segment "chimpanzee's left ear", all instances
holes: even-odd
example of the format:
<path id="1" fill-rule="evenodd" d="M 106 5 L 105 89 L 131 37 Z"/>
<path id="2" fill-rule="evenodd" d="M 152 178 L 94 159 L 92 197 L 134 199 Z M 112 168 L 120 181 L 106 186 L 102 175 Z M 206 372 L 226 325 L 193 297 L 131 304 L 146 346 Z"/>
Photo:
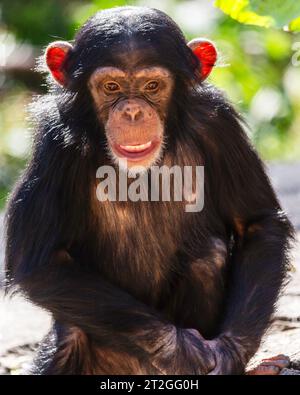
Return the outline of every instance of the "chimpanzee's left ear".
<path id="1" fill-rule="evenodd" d="M 66 58 L 66 57 L 69 52 L 73 48 L 71 44 L 67 42 L 63 41 L 57 41 L 48 45 L 45 52 L 45 57 L 46 63 L 52 76 L 58 84 L 62 86 L 66 86 L 67 82 L 67 77 L 63 68 Z"/>
<path id="2" fill-rule="evenodd" d="M 200 62 L 201 66 L 201 80 L 205 80 L 211 72 L 213 67 L 214 67 L 217 60 L 217 51 L 215 45 L 210 41 L 206 39 L 201 38 L 197 38 L 192 40 L 187 44 L 193 52 Z"/>

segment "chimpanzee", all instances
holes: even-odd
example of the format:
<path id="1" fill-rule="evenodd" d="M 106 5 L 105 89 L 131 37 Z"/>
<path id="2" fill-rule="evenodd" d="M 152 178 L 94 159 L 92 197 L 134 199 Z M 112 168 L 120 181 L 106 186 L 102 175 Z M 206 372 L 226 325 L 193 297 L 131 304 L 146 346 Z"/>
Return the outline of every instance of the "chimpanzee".
<path id="1" fill-rule="evenodd" d="M 52 76 L 49 93 L 36 99 L 32 109 L 35 119 L 35 134 L 32 158 L 10 199 L 7 215 L 6 269 L 10 289 L 16 286 L 33 302 L 51 312 L 55 321 L 52 329 L 40 348 L 32 372 L 40 374 L 241 374 L 256 351 L 268 326 L 287 271 L 289 250 L 293 236 L 292 226 L 280 207 L 261 162 L 245 133 L 242 119 L 219 91 L 204 81 L 215 64 L 217 55 L 214 45 L 206 39 L 196 39 L 187 44 L 178 26 L 164 13 L 155 9 L 130 6 L 101 11 L 88 20 L 77 34 L 73 45 L 61 41 L 50 44 L 45 53 L 45 62 Z M 113 165 L 117 172 L 125 171 L 129 179 L 131 169 L 142 167 L 148 171 L 154 164 L 160 166 L 204 166 L 204 208 L 195 212 L 186 212 L 180 201 L 129 201 L 97 200 L 97 168 Z M 280 356 L 264 362 L 254 374 L 276 374 L 289 363 L 286 357 Z"/>

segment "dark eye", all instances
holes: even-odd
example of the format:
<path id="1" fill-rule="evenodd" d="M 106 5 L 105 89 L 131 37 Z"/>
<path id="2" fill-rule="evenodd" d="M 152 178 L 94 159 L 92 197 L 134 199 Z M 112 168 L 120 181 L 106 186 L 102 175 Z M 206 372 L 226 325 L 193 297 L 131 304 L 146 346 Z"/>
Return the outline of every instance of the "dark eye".
<path id="1" fill-rule="evenodd" d="M 154 81 L 150 81 L 145 85 L 144 89 L 147 91 L 154 92 L 158 90 L 159 85 L 158 81 L 156 81 L 152 80 Z"/>
<path id="2" fill-rule="evenodd" d="M 104 89 L 108 92 L 117 92 L 121 90 L 119 89 L 121 89 L 119 84 L 115 82 L 106 82 L 104 85 Z"/>

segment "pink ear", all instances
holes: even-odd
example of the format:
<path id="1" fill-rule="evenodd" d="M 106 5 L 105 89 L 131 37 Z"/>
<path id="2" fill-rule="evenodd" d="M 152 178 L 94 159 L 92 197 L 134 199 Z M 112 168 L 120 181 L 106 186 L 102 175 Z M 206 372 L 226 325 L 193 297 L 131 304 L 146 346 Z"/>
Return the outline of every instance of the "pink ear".
<path id="1" fill-rule="evenodd" d="M 58 41 L 50 44 L 47 48 L 45 53 L 46 63 L 53 77 L 60 85 L 65 86 L 67 82 L 66 76 L 63 70 L 63 65 L 67 54 L 72 48 L 71 44 L 62 41 Z"/>
<path id="2" fill-rule="evenodd" d="M 217 52 L 216 48 L 212 42 L 206 39 L 197 38 L 189 42 L 188 45 L 195 55 L 199 60 L 201 65 L 201 80 L 205 80 L 211 72 L 213 67 L 214 67 L 217 60 Z"/>

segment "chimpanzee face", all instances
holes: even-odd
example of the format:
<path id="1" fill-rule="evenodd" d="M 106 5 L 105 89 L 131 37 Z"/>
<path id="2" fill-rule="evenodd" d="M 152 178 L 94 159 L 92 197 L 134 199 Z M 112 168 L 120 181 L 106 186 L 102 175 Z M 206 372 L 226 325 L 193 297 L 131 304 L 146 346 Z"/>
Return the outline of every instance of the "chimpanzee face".
<path id="1" fill-rule="evenodd" d="M 147 168 L 159 160 L 161 154 L 165 135 L 164 130 L 168 106 L 171 97 L 174 84 L 174 79 L 170 72 L 163 67 L 153 66 L 128 70 L 115 67 L 104 67 L 97 69 L 91 76 L 88 84 L 94 103 L 98 118 L 105 128 L 109 152 L 115 161 L 121 165 L 126 159 L 128 168 Z"/>
<path id="2" fill-rule="evenodd" d="M 126 162 L 128 168 L 147 168 L 157 162 L 161 156 L 166 138 L 166 120 L 170 115 L 170 104 L 175 87 L 175 81 L 179 80 L 188 68 L 190 77 L 196 75 L 198 81 L 204 80 L 210 73 L 216 61 L 217 55 L 214 45 L 206 39 L 195 39 L 187 44 L 178 27 L 159 11 L 147 9 L 130 9 L 130 12 L 115 11 L 99 13 L 91 22 L 84 26 L 76 37 L 74 47 L 69 43 L 61 41 L 50 44 L 46 50 L 46 63 L 54 79 L 67 90 L 71 86 L 70 81 L 78 80 L 78 72 L 86 76 L 81 81 L 81 90 L 85 89 L 89 91 L 97 117 L 106 134 L 108 152 L 116 164 L 122 165 Z"/>

